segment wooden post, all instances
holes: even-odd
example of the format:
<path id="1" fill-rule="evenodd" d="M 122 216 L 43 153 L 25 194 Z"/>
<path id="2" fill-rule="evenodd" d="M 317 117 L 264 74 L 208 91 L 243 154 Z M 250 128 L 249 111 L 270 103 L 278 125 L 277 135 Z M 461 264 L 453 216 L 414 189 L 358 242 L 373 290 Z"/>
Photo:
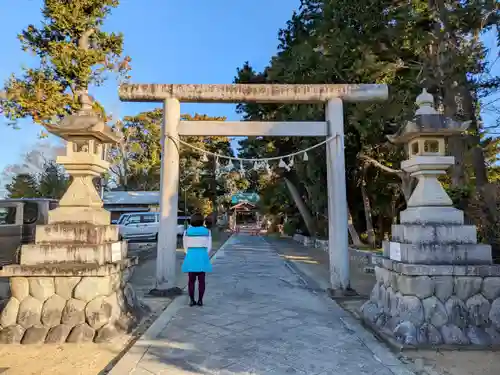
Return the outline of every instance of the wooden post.
<path id="1" fill-rule="evenodd" d="M 345 290 L 350 287 L 349 272 L 348 231 L 348 215 L 346 189 L 345 166 L 344 143 L 344 132 L 343 103 L 341 98 L 335 98 L 329 100 L 326 107 L 326 118 L 328 125 L 330 136 L 337 135 L 337 137 L 327 144 L 327 181 L 328 203 L 329 260 L 330 270 L 330 279 L 332 290 Z"/>
<path id="2" fill-rule="evenodd" d="M 163 291 L 176 287 L 176 264 L 177 230 L 178 196 L 179 170 L 179 145 L 168 136 L 178 139 L 178 127 L 180 120 L 180 102 L 176 99 L 166 99 L 164 102 L 164 109 L 163 124 L 161 134 L 162 152 L 160 182 L 160 218 L 157 247 L 156 278 L 156 289 Z"/>

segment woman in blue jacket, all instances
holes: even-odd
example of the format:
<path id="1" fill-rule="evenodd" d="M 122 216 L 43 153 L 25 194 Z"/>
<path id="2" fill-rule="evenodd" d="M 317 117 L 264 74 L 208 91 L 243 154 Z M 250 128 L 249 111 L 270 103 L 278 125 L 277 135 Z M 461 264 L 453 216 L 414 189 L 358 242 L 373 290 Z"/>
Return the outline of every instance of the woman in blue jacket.
<path id="1" fill-rule="evenodd" d="M 188 291 L 190 299 L 190 306 L 198 305 L 203 307 L 203 298 L 205 291 L 205 278 L 206 272 L 212 272 L 212 267 L 209 256 L 212 245 L 211 231 L 204 226 L 204 217 L 200 214 L 194 214 L 191 218 L 190 227 L 184 232 L 183 241 L 183 246 L 186 252 L 186 256 L 182 265 L 182 271 L 188 274 L 189 278 L 188 285 Z M 197 302 L 194 297 L 196 278 L 198 281 L 198 287 L 199 297 Z"/>

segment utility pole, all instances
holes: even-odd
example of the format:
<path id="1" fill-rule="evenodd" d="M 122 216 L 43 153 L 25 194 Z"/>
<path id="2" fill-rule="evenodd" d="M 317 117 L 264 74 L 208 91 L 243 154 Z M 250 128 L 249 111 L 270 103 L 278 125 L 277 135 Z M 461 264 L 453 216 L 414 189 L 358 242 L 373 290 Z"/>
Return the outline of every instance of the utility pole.
<path id="1" fill-rule="evenodd" d="M 188 224 L 188 220 L 187 215 L 188 217 L 187 208 L 187 191 L 193 186 L 191 185 L 190 185 L 186 188 L 182 188 L 182 189 L 184 193 L 184 217 L 185 215 L 184 224 L 185 229 L 187 229 Z"/>
<path id="2" fill-rule="evenodd" d="M 196 172 L 192 170 L 191 170 L 181 177 L 180 180 L 179 186 L 180 186 L 184 194 L 184 216 L 186 216 L 184 220 L 184 226 L 186 230 L 187 228 L 188 222 L 187 203 L 187 192 L 192 186 L 193 185 L 189 185 L 187 188 L 183 187 L 182 188 L 182 183 L 190 176 Z M 203 175 L 203 173 L 200 174 Z"/>

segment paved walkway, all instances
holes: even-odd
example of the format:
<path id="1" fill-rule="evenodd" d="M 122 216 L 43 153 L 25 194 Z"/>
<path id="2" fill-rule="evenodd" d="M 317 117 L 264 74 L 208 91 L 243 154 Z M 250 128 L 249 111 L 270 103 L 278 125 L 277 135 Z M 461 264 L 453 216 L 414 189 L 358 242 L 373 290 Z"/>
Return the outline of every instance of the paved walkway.
<path id="1" fill-rule="evenodd" d="M 132 374 L 139 375 L 162 374 L 231 374 L 248 375 L 297 374 L 324 375 L 328 374 L 357 375 L 407 375 L 411 374 L 388 350 L 378 342 L 334 302 L 308 288 L 302 279 L 292 271 L 265 240 L 259 237 L 244 235 L 235 235 L 225 244 L 214 261 L 214 271 L 207 279 L 207 293 L 204 307 L 187 307 L 187 297 L 178 298 L 163 314 L 144 337 L 136 343 L 110 374 Z"/>

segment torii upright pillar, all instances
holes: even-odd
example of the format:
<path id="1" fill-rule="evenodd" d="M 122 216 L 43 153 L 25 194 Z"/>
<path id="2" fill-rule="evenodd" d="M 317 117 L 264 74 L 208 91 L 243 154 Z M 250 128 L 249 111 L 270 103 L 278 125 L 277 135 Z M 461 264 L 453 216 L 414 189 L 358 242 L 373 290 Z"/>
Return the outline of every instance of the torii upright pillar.
<path id="1" fill-rule="evenodd" d="M 164 109 L 163 122 L 161 132 L 161 150 L 162 154 L 160 176 L 160 218 L 157 247 L 156 290 L 163 291 L 175 288 L 176 260 L 177 234 L 178 193 L 179 183 L 179 145 L 175 141 L 178 137 L 178 131 L 180 120 L 180 101 L 174 98 L 164 100 Z"/>
<path id="2" fill-rule="evenodd" d="M 185 84 L 129 84 L 120 86 L 119 93 L 121 101 L 150 102 L 163 102 L 165 110 L 162 134 L 161 197 L 161 220 L 158 240 L 156 280 L 156 289 L 167 291 L 176 287 L 176 233 L 178 202 L 179 152 L 176 140 L 178 136 L 251 136 L 284 137 L 296 136 L 305 137 L 328 137 L 334 135 L 338 136 L 327 144 L 327 178 L 329 237 L 330 281 L 333 290 L 343 292 L 349 288 L 348 221 L 344 154 L 343 101 L 352 102 L 385 100 L 388 96 L 388 89 L 386 85 L 347 85 L 315 84 L 309 85 L 223 84 L 207 85 Z M 215 102 L 238 103 L 244 102 L 263 103 L 326 103 L 326 121 L 312 122 L 236 122 L 210 121 L 180 121 L 180 109 L 179 102 Z"/>

